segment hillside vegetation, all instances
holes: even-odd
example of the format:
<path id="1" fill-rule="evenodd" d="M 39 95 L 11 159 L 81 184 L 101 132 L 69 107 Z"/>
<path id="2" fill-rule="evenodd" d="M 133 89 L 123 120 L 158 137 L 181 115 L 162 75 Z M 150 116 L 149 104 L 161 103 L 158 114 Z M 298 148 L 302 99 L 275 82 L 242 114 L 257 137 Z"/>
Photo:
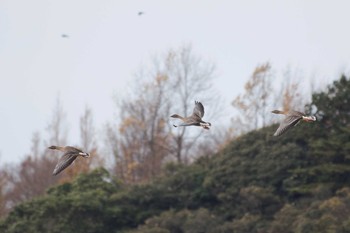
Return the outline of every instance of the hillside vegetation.
<path id="1" fill-rule="evenodd" d="M 280 137 L 273 137 L 274 130 L 279 126 L 274 125 L 246 134 L 232 141 L 220 153 L 207 157 L 202 157 L 189 166 L 170 164 L 166 165 L 162 176 L 151 183 L 140 185 L 125 185 L 113 177 L 103 168 L 78 177 L 72 182 L 53 187 L 43 196 L 16 206 L 10 214 L 0 222 L 0 232 L 15 233 L 59 232 L 86 233 L 90 232 L 159 233 L 224 233 L 233 232 L 246 233 L 330 232 L 350 232 L 350 79 L 343 76 L 322 92 L 313 94 L 312 101 L 306 108 L 307 113 L 316 113 L 318 121 L 311 124 L 301 123 Z"/>

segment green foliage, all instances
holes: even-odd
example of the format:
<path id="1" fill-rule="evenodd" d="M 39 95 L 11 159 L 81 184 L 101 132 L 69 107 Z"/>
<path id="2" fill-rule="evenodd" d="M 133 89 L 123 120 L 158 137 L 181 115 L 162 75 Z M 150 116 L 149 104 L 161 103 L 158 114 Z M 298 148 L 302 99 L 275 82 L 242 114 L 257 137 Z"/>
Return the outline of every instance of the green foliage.
<path id="1" fill-rule="evenodd" d="M 324 92 L 314 94 L 308 110 L 317 109 L 318 121 L 311 124 L 301 123 L 280 137 L 272 137 L 276 125 L 251 132 L 233 141 L 219 153 L 210 158 L 206 157 L 201 158 L 189 166 L 169 164 L 165 168 L 163 176 L 147 184 L 127 186 L 113 179 L 106 170 L 100 169 L 80 176 L 72 182 L 63 184 L 49 189 L 46 195 L 31 201 L 20 204 L 4 219 L 0 223 L 0 232 L 8 233 L 23 232 L 117 232 L 142 233 L 249 232 L 289 233 L 294 232 L 350 232 L 350 190 L 349 186 L 350 176 L 350 80 L 343 76 Z"/>
<path id="2" fill-rule="evenodd" d="M 135 231 L 130 231 L 133 233 L 158 232 L 185 233 L 204 233 L 219 232 L 218 230 L 220 229 L 223 222 L 221 219 L 211 213 L 206 209 L 201 208 L 195 211 L 191 211 L 187 209 L 176 212 L 177 211 L 172 210 L 164 212 L 159 216 L 148 219 L 145 224 Z"/>
<path id="3" fill-rule="evenodd" d="M 322 233 L 331 232 L 349 232 L 350 196 L 350 189 L 347 187 L 341 189 L 336 192 L 335 196 L 319 201 L 314 201 L 306 207 L 300 208 L 300 207 L 287 204 L 279 211 L 271 225 L 271 233 L 284 232 L 318 232 Z"/>
<path id="4" fill-rule="evenodd" d="M 118 207 L 110 204 L 110 197 L 113 193 L 117 192 L 120 185 L 111 179 L 107 171 L 103 169 L 98 169 L 89 174 L 80 175 L 73 183 L 67 183 L 50 189 L 47 195 L 29 202 L 18 205 L 1 224 L 1 232 L 110 232 L 115 228 L 120 212 Z"/>

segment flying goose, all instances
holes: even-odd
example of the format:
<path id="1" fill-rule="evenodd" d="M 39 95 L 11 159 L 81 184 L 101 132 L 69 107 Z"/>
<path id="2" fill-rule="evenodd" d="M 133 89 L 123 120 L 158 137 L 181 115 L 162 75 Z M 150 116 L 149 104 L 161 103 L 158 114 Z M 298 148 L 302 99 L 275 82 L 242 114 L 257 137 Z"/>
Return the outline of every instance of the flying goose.
<path id="1" fill-rule="evenodd" d="M 303 113 L 296 111 L 293 110 L 287 111 L 273 110 L 272 113 L 278 114 L 282 114 L 286 116 L 286 118 L 281 122 L 279 127 L 274 134 L 274 136 L 280 136 L 293 126 L 297 125 L 300 121 L 312 122 L 316 121 L 316 117 L 314 116 L 307 116 Z"/>
<path id="2" fill-rule="evenodd" d="M 208 130 L 210 129 L 211 123 L 203 121 L 202 118 L 204 115 L 204 108 L 201 102 L 195 101 L 195 107 L 194 107 L 192 115 L 188 117 L 183 117 L 177 114 L 172 115 L 171 117 L 181 119 L 184 123 L 181 124 L 177 126 L 178 125 L 173 125 L 174 127 L 183 126 L 200 126 Z"/>
<path id="3" fill-rule="evenodd" d="M 49 149 L 56 150 L 58 150 L 64 152 L 63 156 L 60 158 L 53 172 L 53 174 L 54 176 L 58 174 L 66 168 L 79 156 L 81 156 L 86 158 L 90 156 L 89 153 L 86 153 L 82 151 L 79 149 L 69 146 L 62 147 L 58 146 L 50 146 Z"/>

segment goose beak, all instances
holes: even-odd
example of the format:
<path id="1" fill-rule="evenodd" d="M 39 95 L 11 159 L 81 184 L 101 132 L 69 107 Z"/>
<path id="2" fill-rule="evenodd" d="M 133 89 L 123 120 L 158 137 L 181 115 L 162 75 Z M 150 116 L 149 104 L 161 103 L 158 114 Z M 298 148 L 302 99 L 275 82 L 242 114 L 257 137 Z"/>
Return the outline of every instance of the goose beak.
<path id="1" fill-rule="evenodd" d="M 78 154 L 86 158 L 91 156 L 90 155 L 89 153 L 81 152 Z"/>
<path id="2" fill-rule="evenodd" d="M 211 126 L 211 123 L 207 122 L 203 122 L 205 123 L 200 123 L 200 126 L 204 128 L 205 129 L 209 130 Z"/>
<path id="3" fill-rule="evenodd" d="M 308 122 L 312 122 L 317 120 L 315 116 L 305 116 L 307 117 L 303 117 L 303 121 L 304 120 Z"/>

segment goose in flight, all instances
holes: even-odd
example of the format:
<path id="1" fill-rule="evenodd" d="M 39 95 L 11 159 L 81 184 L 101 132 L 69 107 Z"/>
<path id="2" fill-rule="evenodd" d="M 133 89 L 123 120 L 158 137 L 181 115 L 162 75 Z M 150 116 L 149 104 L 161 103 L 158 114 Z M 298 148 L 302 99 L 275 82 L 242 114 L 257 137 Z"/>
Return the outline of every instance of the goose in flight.
<path id="1" fill-rule="evenodd" d="M 272 113 L 278 114 L 282 114 L 286 116 L 284 120 L 281 122 L 279 127 L 274 134 L 274 136 L 280 136 L 293 126 L 297 125 L 300 121 L 312 122 L 316 121 L 316 117 L 314 116 L 307 116 L 303 113 L 296 111 L 293 110 L 287 111 L 273 110 Z"/>
<path id="2" fill-rule="evenodd" d="M 58 150 L 64 152 L 63 156 L 60 158 L 53 172 L 53 175 L 57 175 L 58 174 L 66 168 L 79 156 L 85 157 L 86 158 L 90 156 L 89 153 L 86 153 L 82 151 L 79 149 L 69 146 L 62 147 L 58 146 L 50 146 L 49 149 L 56 150 Z"/>
<path id="3" fill-rule="evenodd" d="M 204 108 L 201 102 L 195 101 L 195 107 L 194 107 L 192 115 L 188 117 L 183 117 L 177 114 L 172 115 L 171 117 L 174 118 L 178 118 L 183 121 L 183 123 L 177 126 L 178 125 L 173 125 L 174 127 L 183 126 L 200 126 L 208 130 L 210 129 L 211 123 L 203 121 L 202 118 L 204 115 Z"/>

